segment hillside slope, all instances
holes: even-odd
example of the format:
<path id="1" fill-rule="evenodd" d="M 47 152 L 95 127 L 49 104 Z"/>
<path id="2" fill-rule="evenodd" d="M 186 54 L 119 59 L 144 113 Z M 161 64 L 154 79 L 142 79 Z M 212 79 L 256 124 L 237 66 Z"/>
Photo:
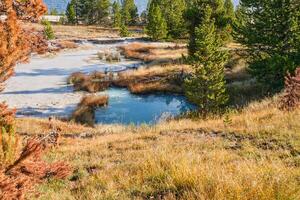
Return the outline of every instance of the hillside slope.
<path id="1" fill-rule="evenodd" d="M 42 195 L 39 199 L 84 199 L 88 196 L 92 199 L 222 199 L 300 199 L 300 109 L 287 113 L 276 109 L 276 98 L 253 103 L 246 108 L 239 112 L 229 114 L 222 118 L 210 119 L 206 121 L 178 120 L 152 126 L 143 126 L 139 127 L 102 125 L 94 129 L 59 122 L 55 124 L 62 129 L 60 147 L 51 151 L 46 157 L 48 161 L 64 160 L 72 164 L 74 171 L 72 176 L 66 181 L 60 181 L 52 180 L 38 188 Z M 48 122 L 35 119 L 18 119 L 19 132 L 35 134 L 48 131 Z"/>

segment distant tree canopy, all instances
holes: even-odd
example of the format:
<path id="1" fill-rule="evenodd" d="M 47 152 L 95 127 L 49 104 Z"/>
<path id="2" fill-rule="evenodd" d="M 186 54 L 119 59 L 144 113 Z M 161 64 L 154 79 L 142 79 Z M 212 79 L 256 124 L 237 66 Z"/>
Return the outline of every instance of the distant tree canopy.
<path id="1" fill-rule="evenodd" d="M 247 46 L 250 57 L 249 60 L 249 67 L 250 71 L 258 80 L 276 90 L 282 88 L 284 84 L 284 77 L 287 72 L 293 73 L 300 64 L 300 0 L 276 0 L 272 1 L 268 0 L 241 0 L 240 5 L 237 10 L 236 35 L 236 39 L 241 43 Z"/>
<path id="2" fill-rule="evenodd" d="M 147 23 L 150 22 L 149 18 L 153 16 L 151 6 L 155 5 L 159 6 L 161 13 L 167 24 L 167 37 L 175 39 L 188 37 L 188 32 L 191 37 L 193 37 L 195 28 L 202 23 L 203 15 L 206 7 L 209 6 L 213 11 L 212 15 L 212 19 L 215 19 L 216 23 L 217 32 L 221 37 L 223 41 L 228 41 L 231 39 L 232 27 L 232 23 L 234 22 L 235 18 L 234 6 L 232 0 L 217 0 L 213 1 L 205 0 L 150 0 L 147 11 L 148 16 Z"/>
<path id="3" fill-rule="evenodd" d="M 135 4 L 134 0 L 122 0 L 122 19 L 126 26 L 127 25 L 132 25 L 136 24 L 137 20 L 139 16 L 138 13 L 138 9 L 136 5 Z"/>
<path id="4" fill-rule="evenodd" d="M 43 0 L 29 0 L 25 1 L 11 0 L 2 0 L 0 3 L 0 14 L 6 15 L 7 18 L 3 20 L 0 20 L 0 90 L 3 89 L 3 83 L 13 74 L 14 70 L 14 66 L 18 63 L 27 60 L 29 55 L 33 51 L 40 52 L 42 47 L 43 40 L 41 36 L 35 34 L 31 31 L 27 31 L 20 26 L 19 20 L 36 21 L 42 15 L 46 12 L 46 8 L 42 1 Z"/>
<path id="5" fill-rule="evenodd" d="M 117 1 L 115 1 L 112 6 L 113 18 L 113 23 L 114 27 L 118 27 L 117 28 L 121 26 L 122 22 L 121 7 L 120 3 Z"/>
<path id="6" fill-rule="evenodd" d="M 153 18 L 153 14 L 152 12 L 156 10 L 154 9 L 150 9 L 158 6 L 163 18 L 166 23 L 167 27 L 167 36 L 170 38 L 181 38 L 185 36 L 186 36 L 187 31 L 184 18 L 184 14 L 186 10 L 186 0 L 151 0 L 148 7 L 148 20 L 147 20 L 150 24 L 150 18 Z"/>
<path id="7" fill-rule="evenodd" d="M 167 24 L 165 19 L 162 14 L 160 6 L 154 3 L 153 2 L 150 6 L 148 16 L 148 23 L 146 29 L 147 29 L 147 33 L 151 38 L 152 39 L 157 41 L 163 39 L 167 37 Z"/>
<path id="8" fill-rule="evenodd" d="M 126 26 L 131 25 L 135 25 L 139 18 L 138 9 L 135 4 L 133 0 L 124 0 L 120 1 L 118 0 L 111 3 L 111 0 L 71 0 L 67 7 L 66 12 L 67 17 L 70 24 L 74 24 L 79 22 L 87 24 L 110 25 L 117 27 L 121 27 L 121 22 L 124 22 Z"/>
<path id="9" fill-rule="evenodd" d="M 72 0 L 68 3 L 66 11 L 66 16 L 69 24 L 76 24 L 77 22 L 76 10 L 75 9 L 76 4 L 76 0 Z"/>
<path id="10" fill-rule="evenodd" d="M 204 22 L 205 13 L 207 8 L 210 8 L 212 11 L 211 18 L 215 23 L 215 28 L 217 33 L 221 38 L 220 42 L 224 43 L 230 40 L 231 31 L 230 33 L 231 22 L 234 21 L 234 15 L 231 10 L 232 2 L 231 0 L 217 0 L 213 1 L 205 0 L 188 0 L 187 3 L 187 10 L 185 15 L 188 26 L 189 36 L 190 34 L 189 51 L 189 55 L 192 56 L 195 54 L 196 50 L 195 46 L 196 38 L 195 33 L 195 29 Z"/>
<path id="11" fill-rule="evenodd" d="M 87 24 L 98 24 L 105 25 L 109 23 L 108 20 L 109 15 L 110 17 L 110 11 L 111 5 L 110 0 L 71 0 L 67 7 L 66 12 L 69 24 L 78 23 L 79 20 Z"/>

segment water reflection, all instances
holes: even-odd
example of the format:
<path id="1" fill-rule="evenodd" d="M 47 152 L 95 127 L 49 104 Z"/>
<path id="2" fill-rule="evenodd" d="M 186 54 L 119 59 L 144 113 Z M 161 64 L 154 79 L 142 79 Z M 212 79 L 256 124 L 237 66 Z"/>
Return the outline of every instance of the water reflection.
<path id="1" fill-rule="evenodd" d="M 152 124 L 163 119 L 171 116 L 175 116 L 194 108 L 194 106 L 190 104 L 186 101 L 185 97 L 177 95 L 167 94 L 136 95 L 131 94 L 127 89 L 112 88 L 106 92 L 110 98 L 109 102 L 109 106 L 105 108 L 101 108 L 96 111 L 96 123 L 101 123 L 105 124 L 112 123 L 131 124 L 132 123 L 136 124 L 147 123 Z"/>

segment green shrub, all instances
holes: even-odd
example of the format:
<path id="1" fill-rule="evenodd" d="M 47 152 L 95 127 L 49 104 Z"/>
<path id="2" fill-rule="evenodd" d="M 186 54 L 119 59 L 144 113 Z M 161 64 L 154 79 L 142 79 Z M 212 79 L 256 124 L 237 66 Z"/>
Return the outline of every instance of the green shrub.
<path id="1" fill-rule="evenodd" d="M 130 36 L 130 34 L 127 27 L 124 23 L 122 23 L 120 29 L 120 36 L 122 37 L 126 37 Z"/>
<path id="2" fill-rule="evenodd" d="M 10 109 L 8 109 L 8 106 L 2 103 L 0 103 L 0 167 L 4 167 L 10 165 L 15 159 L 18 143 L 18 139 L 15 134 L 15 123 L 14 119 L 15 115 L 15 111 Z"/>
<path id="3" fill-rule="evenodd" d="M 50 22 L 48 20 L 44 20 L 43 19 L 42 24 L 44 27 L 44 35 L 46 39 L 50 40 L 55 39 L 55 35 Z"/>

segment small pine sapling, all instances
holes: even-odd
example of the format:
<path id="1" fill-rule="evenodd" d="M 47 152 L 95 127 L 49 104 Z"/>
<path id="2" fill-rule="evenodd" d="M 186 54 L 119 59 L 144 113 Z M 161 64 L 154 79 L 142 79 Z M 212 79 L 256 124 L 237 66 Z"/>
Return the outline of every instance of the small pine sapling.
<path id="1" fill-rule="evenodd" d="M 51 40 L 55 39 L 55 35 L 50 22 L 48 20 L 44 20 L 43 19 L 42 24 L 44 27 L 44 35 L 46 39 Z"/>

